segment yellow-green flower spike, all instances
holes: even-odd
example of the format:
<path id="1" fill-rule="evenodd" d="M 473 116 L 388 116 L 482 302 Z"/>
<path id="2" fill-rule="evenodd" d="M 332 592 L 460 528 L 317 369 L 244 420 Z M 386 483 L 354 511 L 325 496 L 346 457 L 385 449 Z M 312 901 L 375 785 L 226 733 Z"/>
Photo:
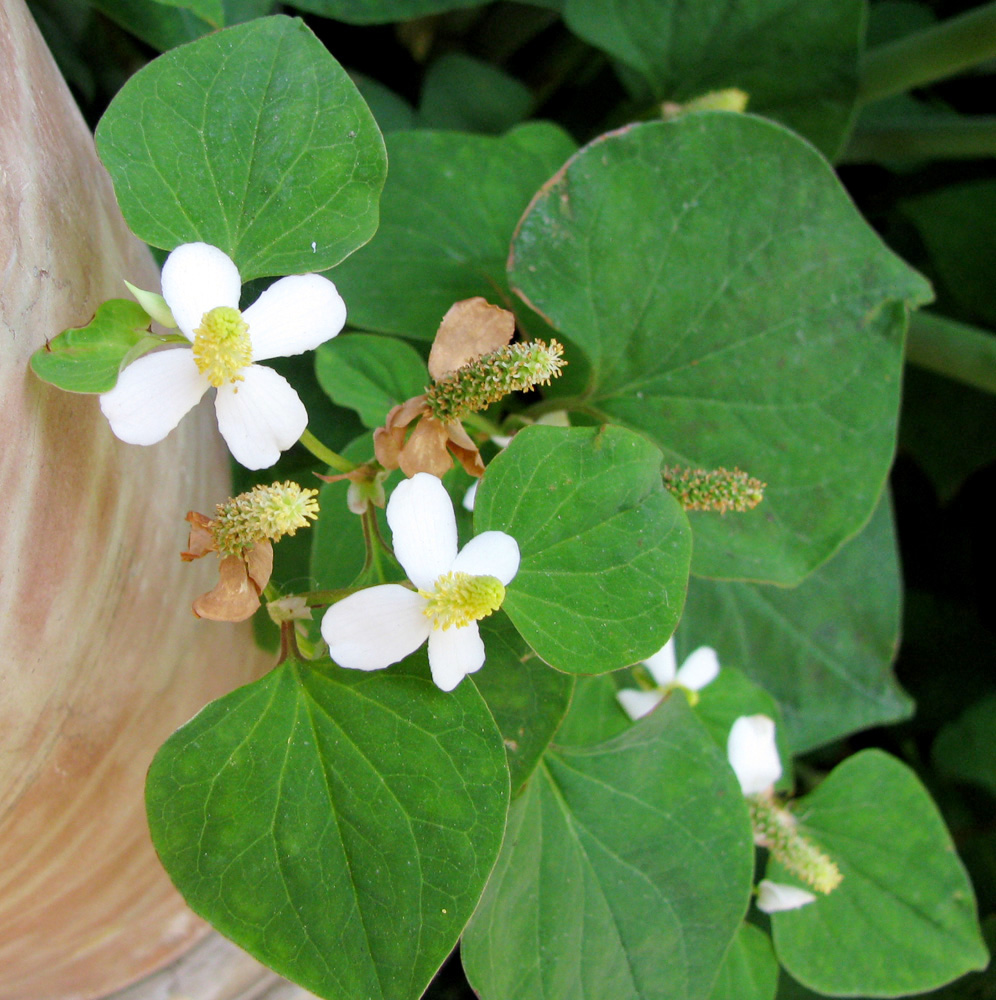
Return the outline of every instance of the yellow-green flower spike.
<path id="1" fill-rule="evenodd" d="M 538 340 L 533 342 L 511 344 L 483 356 L 440 379 L 427 389 L 427 406 L 432 416 L 444 423 L 456 421 L 469 414 L 483 409 L 513 392 L 527 390 L 550 382 L 551 378 L 557 377 L 566 363 L 562 360 L 563 348 L 555 339 L 548 344 Z"/>
<path id="2" fill-rule="evenodd" d="M 291 481 L 269 485 L 262 485 L 216 506 L 216 515 L 211 528 L 219 552 L 224 555 L 240 554 L 262 540 L 278 541 L 285 535 L 293 536 L 298 528 L 307 527 L 318 515 L 317 490 L 303 488 Z"/>
<path id="3" fill-rule="evenodd" d="M 193 353 L 198 369 L 205 375 L 212 386 L 219 387 L 228 382 L 243 381 L 240 371 L 252 363 L 251 341 L 248 332 L 249 328 L 238 309 L 223 306 L 212 309 L 202 317 L 201 324 L 194 332 Z"/>
<path id="4" fill-rule="evenodd" d="M 826 894 L 834 890 L 842 880 L 842 876 L 836 864 L 825 854 L 802 835 L 792 814 L 780 806 L 769 796 L 761 794 L 746 797 L 748 805 L 756 843 L 767 848 L 780 863 L 818 892 Z"/>
<path id="5" fill-rule="evenodd" d="M 433 620 L 434 627 L 444 629 L 455 627 L 459 628 L 488 616 L 500 608 L 505 595 L 505 587 L 497 578 L 485 575 L 479 576 L 457 571 L 447 573 L 440 576 L 431 592 L 419 590 L 419 594 L 428 601 L 423 613 Z"/>
<path id="6" fill-rule="evenodd" d="M 662 473 L 664 486 L 686 510 L 719 512 L 724 513 L 728 511 L 743 512 L 754 508 L 762 501 L 766 484 L 735 468 L 731 471 L 721 467 L 713 470 L 664 467 Z"/>

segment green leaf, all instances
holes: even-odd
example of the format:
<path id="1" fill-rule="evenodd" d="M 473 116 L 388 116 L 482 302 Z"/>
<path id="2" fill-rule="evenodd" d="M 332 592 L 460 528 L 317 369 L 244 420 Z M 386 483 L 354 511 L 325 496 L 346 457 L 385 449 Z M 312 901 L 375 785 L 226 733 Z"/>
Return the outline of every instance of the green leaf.
<path id="1" fill-rule="evenodd" d="M 446 11 L 483 5 L 486 0 L 293 0 L 292 7 L 349 23 L 360 24 L 375 24 L 412 19 Z"/>
<path id="2" fill-rule="evenodd" d="M 861 729 L 909 716 L 913 704 L 896 682 L 891 667 L 898 642 L 901 607 L 901 580 L 889 502 L 883 499 L 866 529 L 795 589 L 691 578 L 681 634 L 685 648 L 707 643 L 718 650 L 723 667 L 737 667 L 777 698 L 784 712 L 789 742 L 798 753 Z M 861 602 L 854 602 L 855 591 L 863 594 Z"/>
<path id="3" fill-rule="evenodd" d="M 996 459 L 996 436 L 979 432 L 979 428 L 996 426 L 996 394 L 980 391 L 927 371 L 908 366 L 904 374 L 902 419 L 900 425 L 900 451 L 910 455 L 930 478 L 943 504 L 954 497 L 970 475 Z"/>
<path id="4" fill-rule="evenodd" d="M 778 699 L 784 713 L 789 742 L 798 753 L 870 726 L 906 718 L 912 711 L 912 701 L 900 688 L 890 668 L 898 645 L 901 610 L 901 579 L 889 501 L 884 498 L 868 526 L 825 565 L 793 589 L 754 584 L 691 579 L 680 635 L 685 648 L 706 644 L 718 650 L 721 665 L 741 670 Z"/>
<path id="5" fill-rule="evenodd" d="M 969 708 L 956 720 L 945 725 L 938 734 L 933 745 L 932 754 L 935 765 L 942 774 L 959 781 L 978 784 L 996 797 L 996 692 L 977 702 Z"/>
<path id="6" fill-rule="evenodd" d="M 615 56 L 638 72 L 658 100 L 683 102 L 712 90 L 736 87 L 748 93 L 750 110 L 773 116 L 806 136 L 829 156 L 840 148 L 852 115 L 857 89 L 858 63 L 864 34 L 864 0 L 750 0 L 736 4 L 684 3 L 668 0 L 565 0 L 564 17 L 570 28 L 588 41 Z"/>
<path id="7" fill-rule="evenodd" d="M 525 85 L 491 65 L 460 53 L 448 53 L 436 60 L 426 73 L 419 111 L 419 126 L 428 129 L 449 129 L 488 134 L 500 135 L 527 117 L 533 102 L 532 94 Z"/>
<path id="8" fill-rule="evenodd" d="M 796 810 L 802 831 L 831 856 L 844 876 L 839 888 L 809 905 L 772 916 L 774 946 L 781 964 L 803 985 L 822 994 L 887 997 L 929 991 L 969 971 L 983 968 L 989 959 L 979 931 L 971 885 L 934 803 L 911 770 L 880 751 L 868 750 L 847 759 L 813 792 L 801 799 Z M 773 860 L 768 866 L 768 877 L 780 882 L 795 881 Z"/>
<path id="9" fill-rule="evenodd" d="M 111 103 L 96 132 L 98 152 L 111 175 L 122 212 L 134 232 L 148 243 L 168 250 L 186 242 L 203 241 L 221 248 L 235 260 L 243 279 L 325 270 L 367 241 L 378 226 L 378 197 L 387 170 L 382 140 L 371 114 L 343 69 L 302 22 L 273 16 L 221 31 L 163 55 L 132 76 Z"/>
<path id="10" fill-rule="evenodd" d="M 777 991 L 779 970 L 770 939 L 765 932 L 750 924 L 742 923 L 724 959 L 709 1000 L 774 1000 Z"/>
<path id="11" fill-rule="evenodd" d="M 929 298 L 927 283 L 886 248 L 857 212 L 825 161 L 805 143 L 777 125 L 747 115 L 701 112 L 672 122 L 636 125 L 602 137 L 578 153 L 533 202 L 517 232 L 510 261 L 511 284 L 568 339 L 567 359 L 581 351 L 591 366 L 585 384 L 568 372 L 548 393 L 577 392 L 572 404 L 601 419 L 623 423 L 653 438 L 672 465 L 741 467 L 769 484 L 762 504 L 751 512 L 721 517 L 706 512 L 689 515 L 695 534 L 694 572 L 708 576 L 796 584 L 862 527 L 872 513 L 892 458 L 895 442 L 906 306 Z"/>
<path id="12" fill-rule="evenodd" d="M 588 747 L 608 740 L 627 730 L 632 724 L 616 698 L 617 685 L 612 674 L 576 678 L 569 710 L 555 736 L 556 745 L 562 747 Z"/>
<path id="13" fill-rule="evenodd" d="M 163 339 L 149 335 L 151 319 L 142 307 L 130 300 L 112 299 L 101 304 L 92 320 L 85 326 L 64 331 L 36 351 L 31 358 L 31 368 L 39 378 L 66 391 L 85 393 L 103 393 L 113 388 L 125 358 L 143 353 L 163 343 Z"/>
<path id="14" fill-rule="evenodd" d="M 551 669 L 539 659 L 517 633 L 504 614 L 496 614 L 479 623 L 486 650 L 485 668 L 473 675 L 473 680 L 489 707 L 503 737 L 510 770 L 513 795 L 517 793 L 533 771 L 567 711 L 574 684 L 573 678 Z"/>
<path id="15" fill-rule="evenodd" d="M 165 6 L 149 0 L 90 0 L 92 6 L 123 28 L 159 51 L 165 51 L 209 33 L 212 29 L 210 25 L 189 11 Z"/>
<path id="16" fill-rule="evenodd" d="M 388 410 L 407 399 L 421 394 L 430 380 L 424 359 L 409 345 L 396 339 L 355 333 L 350 333 L 327 342 L 318 348 L 315 359 L 316 373 L 319 383 L 332 400 L 338 404 L 356 410 L 366 427 L 375 428 L 384 424 Z"/>
<path id="17" fill-rule="evenodd" d="M 190 11 L 214 28 L 223 28 L 226 22 L 224 6 L 221 0 L 155 0 L 165 6 L 184 9 Z"/>
<path id="18" fill-rule="evenodd" d="M 449 952 L 476 904 L 500 848 L 508 799 L 508 776 L 502 742 L 483 700 L 470 683 L 444 695 L 429 680 L 423 657 L 413 657 L 388 672 L 364 673 L 287 661 L 267 676 L 209 705 L 163 745 L 151 765 L 146 790 L 150 831 L 161 861 L 193 910 L 255 957 L 327 1000 L 416 1000 Z"/>
<path id="19" fill-rule="evenodd" d="M 415 113 L 411 104 L 406 100 L 375 79 L 354 71 L 350 71 L 350 76 L 373 114 L 382 133 L 412 129 L 414 125 Z"/>
<path id="20" fill-rule="evenodd" d="M 521 430 L 489 466 L 476 496 L 474 519 L 475 531 L 502 530 L 516 538 L 522 555 L 519 571 L 508 587 L 503 609 L 526 641 L 548 664 L 570 673 L 602 673 L 636 661 L 657 651 L 671 634 L 680 614 L 687 582 L 691 537 L 683 510 L 661 484 L 659 451 L 646 439 L 619 427 L 565 429 L 536 426 Z"/>
<path id="21" fill-rule="evenodd" d="M 386 138 L 391 167 L 382 202 L 382 223 L 374 240 L 330 274 L 349 307 L 350 323 L 361 328 L 432 340 L 445 312 L 456 301 L 479 295 L 500 306 L 526 311 L 508 292 L 504 266 L 516 223 L 537 189 L 576 148 L 568 136 L 553 124 L 533 123 L 518 127 L 502 138 L 428 132 L 396 133 Z"/>
<path id="22" fill-rule="evenodd" d="M 941 288 L 965 313 L 965 318 L 996 327 L 996 305 L 993 301 L 992 291 L 996 278 L 996 268 L 990 255 L 978 249 L 992 245 L 996 238 L 996 181 L 989 179 L 953 185 L 932 193 L 903 201 L 901 208 L 917 227 L 930 253 L 932 265 L 941 282 Z"/>
<path id="23" fill-rule="evenodd" d="M 151 0 L 89 0 L 91 5 L 119 25 L 159 51 L 165 51 L 214 31 L 216 27 L 193 12 L 198 5 L 197 1 L 167 6 L 171 1 L 155 2 Z M 275 0 L 224 0 L 220 5 L 223 11 L 222 23 L 232 25 L 268 15 L 275 6 Z M 216 0 L 201 0 L 206 9 L 216 7 Z"/>
<path id="24" fill-rule="evenodd" d="M 581 997 L 639 1000 L 705 1000 L 720 963 L 746 909 L 753 864 L 752 838 L 743 799 L 731 769 L 682 699 L 675 699 L 616 739 L 592 748 L 547 753 L 541 766 L 512 807 L 503 850 L 481 902 L 465 934 L 461 953 L 469 981 L 483 1000 L 576 1000 Z"/>

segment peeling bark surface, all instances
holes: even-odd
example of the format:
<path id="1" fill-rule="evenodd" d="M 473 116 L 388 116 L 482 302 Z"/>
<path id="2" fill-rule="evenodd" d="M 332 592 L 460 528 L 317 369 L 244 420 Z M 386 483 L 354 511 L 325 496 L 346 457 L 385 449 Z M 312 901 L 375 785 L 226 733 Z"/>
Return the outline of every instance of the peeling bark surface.
<path id="1" fill-rule="evenodd" d="M 121 220 L 109 179 L 96 158 L 92 138 L 21 0 L 5 0 L 0 6 L 0 572 L 0 995 L 6 1000 L 69 1000 L 102 996 L 167 963 L 207 931 L 174 891 L 151 849 L 144 816 L 143 781 L 150 759 L 164 738 L 212 699 L 260 674 L 270 662 L 253 647 L 249 627 L 199 622 L 190 611 L 192 598 L 210 588 L 217 566 L 181 563 L 188 509 L 208 510 L 229 494 L 228 459 L 208 401 L 162 443 L 145 449 L 115 440 L 93 396 L 65 394 L 39 382 L 28 368 L 30 353 L 66 327 L 85 325 L 103 299 L 128 296 L 121 279 L 158 290 L 155 262 Z"/>

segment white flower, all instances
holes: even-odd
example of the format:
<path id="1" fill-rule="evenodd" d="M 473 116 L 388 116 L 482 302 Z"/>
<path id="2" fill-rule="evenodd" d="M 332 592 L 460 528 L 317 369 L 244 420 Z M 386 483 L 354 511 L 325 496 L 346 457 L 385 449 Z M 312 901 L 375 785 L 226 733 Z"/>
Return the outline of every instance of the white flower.
<path id="1" fill-rule="evenodd" d="M 697 692 L 713 681 L 719 673 L 720 666 L 716 652 L 710 647 L 698 647 L 686 659 L 678 670 L 673 636 L 661 649 L 643 662 L 659 687 L 655 690 L 622 689 L 616 693 L 619 702 L 631 719 L 636 720 L 648 714 L 662 701 L 666 693 L 675 686 Z"/>
<path id="2" fill-rule="evenodd" d="M 219 429 L 235 459 L 249 469 L 267 468 L 299 439 L 307 424 L 307 413 L 296 392 L 280 374 L 255 362 L 303 353 L 336 336 L 345 323 L 346 308 L 333 283 L 317 273 L 285 277 L 273 283 L 243 314 L 238 310 L 242 282 L 234 262 L 222 250 L 201 242 L 179 245 L 167 258 L 162 271 L 162 296 L 180 331 L 193 345 L 147 354 L 122 371 L 114 388 L 100 397 L 100 406 L 117 438 L 132 444 L 150 445 L 163 440 L 212 385 L 218 388 L 215 403 Z"/>
<path id="3" fill-rule="evenodd" d="M 464 495 L 462 502 L 462 506 L 469 512 L 473 512 L 476 499 L 476 495 L 480 480 L 476 478 Z"/>
<path id="4" fill-rule="evenodd" d="M 754 795 L 768 790 L 783 774 L 775 738 L 775 722 L 763 713 L 751 716 L 741 716 L 734 722 L 729 735 L 727 748 L 729 764 L 733 767 L 745 796 Z"/>
<path id="5" fill-rule="evenodd" d="M 427 473 L 418 473 L 395 488 L 385 511 L 393 535 L 394 553 L 418 591 L 393 583 L 362 590 L 329 607 L 320 627 L 333 659 L 342 667 L 365 670 L 381 669 L 406 657 L 428 639 L 428 657 L 434 683 L 444 691 L 452 691 L 464 676 L 481 668 L 486 656 L 476 621 L 498 609 L 504 597 L 505 587 L 517 573 L 520 555 L 516 540 L 502 531 L 487 531 L 473 538 L 458 554 L 456 522 L 450 498 L 439 479 Z"/>
<path id="6" fill-rule="evenodd" d="M 759 909 L 768 914 L 780 912 L 799 908 L 816 900 L 816 896 L 806 890 L 793 886 L 764 879 L 758 883 L 756 903 Z"/>

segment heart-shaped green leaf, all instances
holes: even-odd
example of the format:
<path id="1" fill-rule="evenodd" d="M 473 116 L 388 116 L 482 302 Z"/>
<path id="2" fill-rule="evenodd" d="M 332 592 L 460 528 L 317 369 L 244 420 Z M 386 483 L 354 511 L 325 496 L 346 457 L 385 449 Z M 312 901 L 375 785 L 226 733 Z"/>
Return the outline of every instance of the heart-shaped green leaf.
<path id="1" fill-rule="evenodd" d="M 927 283 L 888 250 L 857 212 L 827 164 L 810 146 L 777 125 L 746 115 L 703 112 L 669 123 L 646 123 L 608 134 L 579 152 L 534 201 L 518 229 L 510 262 L 511 283 L 585 355 L 592 368 L 581 385 L 571 371 L 551 387 L 552 394 L 576 393 L 571 405 L 638 430 L 656 440 L 670 464 L 709 468 L 738 466 L 769 484 L 762 504 L 751 512 L 721 517 L 707 512 L 689 515 L 695 534 L 694 571 L 702 575 L 795 584 L 828 557 L 870 517 L 890 464 L 895 444 L 906 306 L 929 298 Z"/>
<path id="2" fill-rule="evenodd" d="M 501 135 L 527 117 L 533 102 L 532 94 L 526 86 L 490 64 L 459 53 L 447 53 L 436 60 L 426 73 L 419 111 L 419 127 L 427 129 L 451 129 L 482 134 Z"/>
<path id="3" fill-rule="evenodd" d="M 386 138 L 391 167 L 382 202 L 382 221 L 376 237 L 359 253 L 336 268 L 331 276 L 348 304 L 351 323 L 362 328 L 432 340 L 444 314 L 454 302 L 479 295 L 498 305 L 527 314 L 523 304 L 508 293 L 505 267 L 510 241 L 516 224 L 536 190 L 572 153 L 576 146 L 562 130 L 547 123 L 529 123 L 499 138 L 442 132 L 395 133 Z"/>
<path id="4" fill-rule="evenodd" d="M 329 341 L 318 348 L 315 359 L 316 373 L 319 383 L 332 400 L 338 404 L 356 410 L 366 427 L 375 428 L 384 424 L 388 410 L 409 398 L 421 394 L 430 380 L 424 359 L 409 345 L 396 339 L 353 333 Z"/>
<path id="5" fill-rule="evenodd" d="M 744 802 L 733 773 L 684 700 L 676 698 L 614 740 L 589 749 L 550 751 L 511 810 L 503 852 L 463 941 L 461 954 L 469 980 L 483 1000 L 577 1000 L 580 996 L 621 1000 L 706 1000 L 717 969 L 747 907 L 753 864 L 752 839 Z"/>
<path id="6" fill-rule="evenodd" d="M 31 368 L 39 378 L 66 391 L 85 393 L 100 393 L 109 391 L 116 383 L 120 369 L 126 357 L 135 357 L 163 343 L 162 339 L 149 334 L 151 319 L 141 306 L 131 300 L 113 299 L 102 303 L 89 325 L 64 331 L 36 351 L 31 357 Z"/>
<path id="7" fill-rule="evenodd" d="M 905 718 L 913 705 L 897 683 L 891 670 L 899 635 L 901 587 L 899 566 L 888 497 L 879 504 L 869 525 L 828 562 L 795 588 L 691 578 L 680 634 L 685 648 L 705 643 L 719 650 L 721 664 L 739 668 L 777 698 L 784 712 L 789 742 L 798 753 L 869 726 Z"/>
<path id="8" fill-rule="evenodd" d="M 859 59 L 864 32 L 865 6 L 863 0 L 748 0 L 734 4 L 684 3 L 674 0 L 564 0 L 564 18 L 574 32 L 633 67 L 657 99 L 682 102 L 717 89 L 736 87 L 748 93 L 750 110 L 771 115 L 802 133 L 830 156 L 840 148 L 852 116 L 857 89 Z"/>
<path id="9" fill-rule="evenodd" d="M 382 673 L 342 671 L 329 664 L 286 662 L 263 678 L 209 705 L 163 745 L 151 765 L 147 783 L 148 817 L 154 845 L 166 869 L 192 909 L 264 963 L 327 1000 L 416 1000 L 453 946 L 477 902 L 501 845 L 508 799 L 508 775 L 503 744 L 486 705 L 471 683 L 445 695 L 429 681 L 423 654 Z"/>
<path id="10" fill-rule="evenodd" d="M 519 635 L 504 614 L 496 614 L 481 621 L 480 628 L 487 655 L 485 668 L 473 675 L 473 680 L 487 703 L 503 736 L 511 775 L 512 793 L 516 793 L 530 776 L 565 715 L 571 700 L 574 679 L 549 667 L 538 658 Z"/>
<path id="11" fill-rule="evenodd" d="M 661 484 L 660 452 L 645 438 L 619 427 L 565 429 L 536 426 L 523 429 L 488 467 L 477 494 L 474 517 L 475 531 L 502 530 L 516 538 L 522 555 L 519 572 L 508 588 L 503 608 L 528 644 L 551 665 L 570 673 L 602 673 L 650 656 L 664 644 L 680 617 L 687 580 L 691 538 L 684 512 Z"/>
<path id="12" fill-rule="evenodd" d="M 764 931 L 751 924 L 742 923 L 723 961 L 709 1000 L 774 1000 L 778 987 L 779 969 L 770 938 Z"/>
<path id="13" fill-rule="evenodd" d="M 219 247 L 235 260 L 244 281 L 256 277 L 319 271 L 334 265 L 370 238 L 378 224 L 378 201 L 386 170 L 383 142 L 373 118 L 348 75 L 302 22 L 283 17 L 272 17 L 229 28 L 168 52 L 132 76 L 110 104 L 96 131 L 97 149 L 113 180 L 120 207 L 132 230 L 148 243 L 168 250 L 185 242 L 203 241 Z"/>
<path id="14" fill-rule="evenodd" d="M 775 950 L 781 963 L 802 985 L 828 995 L 889 997 L 929 991 L 969 971 L 984 968 L 989 956 L 980 936 L 971 884 L 935 805 L 912 771 L 881 751 L 868 750 L 845 760 L 816 790 L 801 800 L 796 810 L 802 831 L 834 859 L 844 877 L 838 888 L 805 907 L 772 915 Z M 794 881 L 777 862 L 769 862 L 768 877 L 780 882 Z"/>

